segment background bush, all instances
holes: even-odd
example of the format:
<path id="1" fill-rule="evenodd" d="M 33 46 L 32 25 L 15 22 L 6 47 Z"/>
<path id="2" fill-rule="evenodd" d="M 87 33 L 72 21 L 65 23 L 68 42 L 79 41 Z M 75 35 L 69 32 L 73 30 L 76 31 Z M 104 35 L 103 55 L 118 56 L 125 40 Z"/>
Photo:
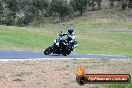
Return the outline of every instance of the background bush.
<path id="1" fill-rule="evenodd" d="M 60 21 L 64 21 L 67 15 L 68 15 L 72 12 L 72 8 L 67 1 L 68 0 L 52 0 L 50 7 L 51 5 L 51 9 L 49 9 L 53 12 L 58 13 L 58 14 Z"/>
<path id="2" fill-rule="evenodd" d="M 9 25 L 13 25 L 24 26 L 28 25 L 33 22 L 40 24 L 44 23 L 45 17 L 51 17 L 58 16 L 60 22 L 65 21 L 68 15 L 70 19 L 71 18 L 73 17 L 74 12 L 79 12 L 81 16 L 82 16 L 85 11 L 90 8 L 92 9 L 90 10 L 100 10 L 101 8 L 101 6 L 102 0 L 0 0 L 0 24 Z M 117 4 L 120 4 L 122 10 L 125 10 L 127 7 L 132 8 L 132 0 L 108 0 L 109 4 L 110 3 L 108 7 L 113 8 L 115 8 L 115 2 L 120 2 Z"/>

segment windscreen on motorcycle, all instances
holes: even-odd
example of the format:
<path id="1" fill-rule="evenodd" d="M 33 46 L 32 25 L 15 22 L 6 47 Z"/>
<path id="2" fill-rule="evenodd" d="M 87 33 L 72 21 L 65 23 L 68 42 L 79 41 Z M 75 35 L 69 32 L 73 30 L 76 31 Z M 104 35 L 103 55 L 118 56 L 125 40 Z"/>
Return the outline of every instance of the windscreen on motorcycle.
<path id="1" fill-rule="evenodd" d="M 58 42 L 62 40 L 62 39 L 64 40 L 68 37 L 64 36 L 63 35 L 63 39 L 62 36 L 59 36 L 59 34 L 56 40 L 56 42 Z"/>
<path id="2" fill-rule="evenodd" d="M 62 37 L 60 36 L 58 36 L 56 40 L 58 42 L 62 40 Z"/>

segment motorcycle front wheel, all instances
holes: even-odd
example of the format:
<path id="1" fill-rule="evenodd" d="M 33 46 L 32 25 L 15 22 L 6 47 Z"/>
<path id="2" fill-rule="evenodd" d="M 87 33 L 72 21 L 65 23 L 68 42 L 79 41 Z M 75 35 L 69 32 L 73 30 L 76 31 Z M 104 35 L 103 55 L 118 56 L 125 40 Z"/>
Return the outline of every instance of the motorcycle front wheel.
<path id="1" fill-rule="evenodd" d="M 52 46 L 51 46 L 47 48 L 46 48 L 44 52 L 45 55 L 48 55 L 52 53 Z"/>
<path id="2" fill-rule="evenodd" d="M 65 53 L 61 54 L 64 56 L 67 56 L 67 54 Z"/>

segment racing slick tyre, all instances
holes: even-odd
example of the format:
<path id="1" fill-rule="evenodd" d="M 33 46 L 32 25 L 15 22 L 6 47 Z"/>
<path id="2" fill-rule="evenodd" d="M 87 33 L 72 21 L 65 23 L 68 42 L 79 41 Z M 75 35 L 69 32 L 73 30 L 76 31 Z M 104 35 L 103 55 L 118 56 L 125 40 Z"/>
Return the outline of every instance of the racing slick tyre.
<path id="1" fill-rule="evenodd" d="M 52 46 L 51 46 L 47 48 L 44 52 L 45 55 L 48 55 L 52 53 Z"/>
<path id="2" fill-rule="evenodd" d="M 68 54 L 65 52 L 62 53 L 63 56 L 67 56 Z"/>

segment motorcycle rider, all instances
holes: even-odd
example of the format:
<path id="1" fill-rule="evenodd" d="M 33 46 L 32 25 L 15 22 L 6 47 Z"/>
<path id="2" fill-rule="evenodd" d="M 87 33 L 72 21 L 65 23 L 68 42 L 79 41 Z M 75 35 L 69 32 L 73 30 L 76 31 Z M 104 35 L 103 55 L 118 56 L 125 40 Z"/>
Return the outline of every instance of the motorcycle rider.
<path id="1" fill-rule="evenodd" d="M 77 40 L 76 42 L 74 31 L 72 27 L 69 27 L 67 31 L 67 33 L 62 33 L 62 31 L 60 35 L 63 36 L 67 35 L 67 39 L 66 39 L 72 46 L 72 48 L 76 48 L 78 45 L 77 44 Z M 60 46 L 59 45 L 59 41 L 62 39 L 58 39 L 58 42 L 57 40 L 56 45 Z"/>

